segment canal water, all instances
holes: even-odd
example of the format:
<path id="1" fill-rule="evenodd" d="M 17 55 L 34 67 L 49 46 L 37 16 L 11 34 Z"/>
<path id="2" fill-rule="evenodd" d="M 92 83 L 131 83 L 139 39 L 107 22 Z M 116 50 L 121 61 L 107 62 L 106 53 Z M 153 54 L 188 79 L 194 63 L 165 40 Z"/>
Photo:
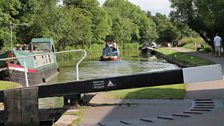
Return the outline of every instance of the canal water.
<path id="1" fill-rule="evenodd" d="M 153 56 L 146 58 L 140 57 L 124 58 L 119 61 L 102 61 L 92 60 L 84 61 L 80 64 L 79 68 L 79 72 L 80 80 L 109 77 L 119 76 L 132 74 L 148 72 L 159 71 L 174 69 L 178 68 L 178 66 L 173 64 L 171 64 L 166 61 L 162 59 L 157 59 L 157 58 Z M 51 79 L 48 83 L 53 83 L 71 81 L 77 80 L 76 79 L 75 65 L 73 66 L 68 66 L 60 67 L 60 71 L 58 75 Z"/>

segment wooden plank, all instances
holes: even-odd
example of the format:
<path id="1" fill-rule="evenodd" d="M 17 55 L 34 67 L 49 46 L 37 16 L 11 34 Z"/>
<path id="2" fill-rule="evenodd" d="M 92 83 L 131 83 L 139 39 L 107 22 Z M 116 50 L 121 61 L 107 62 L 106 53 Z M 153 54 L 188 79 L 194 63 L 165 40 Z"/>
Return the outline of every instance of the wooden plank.
<path id="1" fill-rule="evenodd" d="M 4 100 L 4 91 L 2 89 L 0 92 L 0 102 L 3 102 Z"/>
<path id="2" fill-rule="evenodd" d="M 55 109 L 39 109 L 39 121 L 42 122 L 50 121 L 53 122 L 60 118 L 62 114 L 66 111 L 64 108 L 59 108 Z M 4 125 L 4 110 L 3 110 L 1 111 L 0 112 L 0 126 L 2 126 L 3 123 Z"/>
<path id="3" fill-rule="evenodd" d="M 35 126 L 39 126 L 39 117 L 38 113 L 39 115 L 38 108 L 38 88 L 36 87 L 32 87 L 34 88 L 30 88 L 22 89 L 21 92 L 21 113 L 22 119 L 21 117 L 21 122 L 23 126 L 25 125 L 30 126 L 30 125 Z"/>
<path id="4" fill-rule="evenodd" d="M 8 126 L 19 126 L 17 125 L 26 126 L 30 126 L 30 125 L 34 126 L 38 126 L 39 124 L 38 99 L 38 88 L 36 87 L 32 87 L 34 88 L 18 89 L 4 91 L 4 95 L 5 111 L 5 125 Z"/>
<path id="5" fill-rule="evenodd" d="M 53 122 L 59 119 L 61 116 L 66 110 L 63 108 L 58 108 L 56 109 L 39 109 L 39 121 L 41 122 L 45 122 L 49 121 Z M 6 117 L 4 113 L 4 110 L 0 110 L 0 126 L 4 125 L 4 117 Z"/>
<path id="6" fill-rule="evenodd" d="M 0 125 L 3 124 L 4 124 L 4 110 L 0 110 Z"/>
<path id="7" fill-rule="evenodd" d="M 5 113 L 5 121 L 4 121 L 6 126 L 15 126 L 19 124 L 21 124 L 22 117 L 21 116 L 21 91 L 16 89 L 14 90 L 10 90 L 4 91 L 4 97 Z"/>

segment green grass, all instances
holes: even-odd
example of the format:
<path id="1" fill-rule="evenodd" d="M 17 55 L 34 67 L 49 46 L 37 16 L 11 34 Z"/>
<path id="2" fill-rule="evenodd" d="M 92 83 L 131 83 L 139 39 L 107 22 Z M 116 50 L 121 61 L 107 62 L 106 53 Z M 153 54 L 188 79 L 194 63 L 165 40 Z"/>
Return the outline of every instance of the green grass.
<path id="1" fill-rule="evenodd" d="M 206 44 L 201 37 L 193 38 L 189 37 L 185 37 L 180 40 L 181 44 L 181 46 L 187 48 L 196 50 L 197 46 L 201 44 L 205 44 L 204 45 Z"/>
<path id="2" fill-rule="evenodd" d="M 187 48 L 190 49 L 197 50 L 197 47 L 201 45 L 199 44 L 203 44 L 204 45 L 204 49 L 200 49 L 200 51 L 205 52 L 211 52 L 213 50 L 211 46 L 210 46 L 205 42 L 204 41 L 201 37 L 192 38 L 188 37 L 185 37 L 180 40 L 181 42 L 181 47 Z"/>
<path id="3" fill-rule="evenodd" d="M 185 96 L 185 85 L 183 84 L 177 84 L 173 85 L 159 86 L 152 87 L 140 88 L 130 89 L 114 91 L 108 92 L 106 97 L 110 98 L 123 99 L 183 99 Z"/>
<path id="4" fill-rule="evenodd" d="M 206 59 L 205 59 L 198 57 L 185 54 L 181 52 L 177 52 L 168 48 L 160 48 L 156 50 L 161 53 L 162 53 L 171 58 L 175 58 L 173 59 L 176 60 L 191 64 L 195 66 L 199 66 L 208 65 L 214 64 L 215 63 L 210 60 Z"/>
<path id="5" fill-rule="evenodd" d="M 20 84 L 12 82 L 6 81 L 0 81 L 0 90 L 5 90 L 15 88 L 22 87 Z"/>

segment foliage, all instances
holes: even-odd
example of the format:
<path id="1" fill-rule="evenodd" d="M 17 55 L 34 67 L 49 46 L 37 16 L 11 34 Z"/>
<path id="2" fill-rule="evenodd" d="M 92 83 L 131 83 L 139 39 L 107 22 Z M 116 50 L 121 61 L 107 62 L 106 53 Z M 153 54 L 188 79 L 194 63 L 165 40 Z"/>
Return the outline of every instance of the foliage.
<path id="1" fill-rule="evenodd" d="M 215 34 L 216 33 L 223 34 L 223 31 L 224 27 L 222 22 L 224 15 L 223 16 L 224 10 L 224 1 L 222 0 L 196 0 L 169 0 L 172 2 L 172 6 L 174 10 L 171 14 L 171 18 L 182 23 L 185 23 L 189 25 L 189 27 L 196 31 L 204 40 L 207 43 L 213 47 L 213 38 Z"/>
<path id="2" fill-rule="evenodd" d="M 195 38 L 184 37 L 179 41 L 181 42 L 181 46 L 184 47 L 196 50 L 197 46 L 201 45 L 201 44 L 205 45 L 206 44 L 203 40 L 203 39 L 199 37 Z"/>
<path id="3" fill-rule="evenodd" d="M 213 51 L 212 47 L 207 44 L 201 37 L 192 37 L 194 38 L 190 37 L 184 37 L 180 40 L 181 44 L 180 46 L 186 48 L 194 50 L 197 50 L 198 47 L 200 47 L 204 46 L 204 48 L 202 48 L 199 50 L 198 51 L 208 52 L 212 52 Z"/>
<path id="4" fill-rule="evenodd" d="M 173 41 L 185 36 L 198 36 L 190 28 L 195 29 L 202 37 L 202 34 L 207 37 L 209 35 L 214 35 L 200 28 L 208 29 L 212 28 L 222 32 L 220 25 L 223 22 L 220 22 L 222 9 L 218 4 L 209 4 L 210 1 L 206 1 L 198 0 L 193 2 L 190 0 L 185 0 L 181 2 L 177 0 L 172 0 L 172 6 L 176 9 L 171 15 L 171 20 L 165 16 L 160 14 L 153 16 L 149 12 L 145 12 L 135 5 L 126 0 L 107 0 L 101 8 L 97 0 L 63 0 L 64 4 L 62 5 L 58 5 L 56 0 L 9 0 L 0 0 L 0 48 L 4 47 L 5 48 L 10 46 L 10 22 L 12 26 L 13 44 L 19 43 L 23 44 L 24 43 L 28 44 L 32 38 L 43 37 L 52 37 L 56 43 L 57 50 L 64 50 L 67 46 L 83 48 L 87 46 L 90 50 L 93 44 L 101 44 L 106 41 L 116 40 L 122 48 L 122 50 L 127 43 L 136 43 L 140 44 L 157 40 L 161 42 L 166 41 Z M 205 17 L 210 13 L 217 13 L 214 17 Z M 27 26 L 20 26 L 24 23 L 30 24 Z M 222 5 L 223 1 L 215 0 Z M 185 23 L 189 24 L 191 28 L 187 27 Z M 193 8 L 193 4 L 195 4 L 197 8 Z M 221 12 L 215 10 L 220 8 Z M 198 25 L 193 25 L 195 21 Z M 203 6 L 208 4 L 209 7 Z M 211 23 L 208 19 L 212 19 Z"/>
<path id="5" fill-rule="evenodd" d="M 101 55 L 102 55 L 102 50 L 104 46 L 103 44 L 92 44 L 92 47 L 90 48 L 88 48 L 88 46 L 81 47 L 81 45 L 77 46 L 66 46 L 64 50 L 71 50 L 78 49 L 82 48 L 86 50 L 87 54 L 87 58 L 86 56 L 85 60 L 99 60 Z M 124 48 L 120 48 L 120 47 L 118 44 L 119 49 L 122 59 L 129 60 L 132 58 L 136 59 L 137 56 L 138 58 L 140 53 L 139 48 L 139 44 L 137 43 L 128 43 L 124 45 Z M 59 65 L 62 66 L 71 66 L 75 64 L 78 60 L 79 59 L 83 56 L 83 52 L 75 53 L 71 52 L 69 53 L 57 54 L 57 60 Z"/>
<path id="6" fill-rule="evenodd" d="M 0 37 L 1 49 L 3 45 L 7 45 L 6 44 L 9 40 L 10 30 L 9 25 L 10 27 L 10 22 L 15 21 L 13 20 L 14 18 L 12 17 L 16 17 L 18 14 L 19 13 L 17 9 L 21 8 L 20 3 L 18 0 L 10 0 L 12 1 L 5 0 L 1 0 L 0 3 L 0 27 L 1 25 L 0 32 Z"/>
<path id="7" fill-rule="evenodd" d="M 72 35 L 71 36 L 76 43 L 72 43 L 76 45 L 80 45 L 81 44 L 84 48 L 84 45 L 88 45 L 90 48 L 92 43 L 102 43 L 105 38 L 105 36 L 109 33 L 110 27 L 108 24 L 108 21 L 107 14 L 103 9 L 99 7 L 99 4 L 97 0 L 83 0 L 79 1 L 75 0 L 65 0 L 64 2 L 66 6 L 64 7 L 70 9 L 70 15 L 68 15 L 77 19 L 75 20 L 71 20 L 71 22 L 68 22 L 72 25 L 76 25 L 78 26 L 74 29 L 73 30 L 77 32 L 71 32 Z M 79 19 L 79 15 L 82 16 L 82 20 L 76 20 Z M 74 12 L 77 8 L 79 11 Z M 78 41 L 77 39 L 78 37 Z"/>
<path id="8" fill-rule="evenodd" d="M 155 29 L 155 24 L 152 20 L 152 19 L 147 17 L 147 14 L 138 7 L 125 0 L 106 0 L 105 5 L 104 3 L 104 8 L 110 16 L 111 20 L 111 25 L 112 29 L 111 33 L 109 37 L 111 40 L 111 38 L 116 40 L 119 42 L 125 43 L 130 42 L 137 42 L 142 43 L 146 41 L 151 41 L 157 37 L 157 33 Z"/>
<path id="9" fill-rule="evenodd" d="M 159 35 L 159 39 L 158 37 L 157 42 L 161 43 L 164 42 L 170 42 L 177 41 L 180 37 L 180 33 L 176 26 L 164 15 L 158 13 L 154 16 L 152 16 L 152 18 L 156 24 L 157 26 L 157 30 Z"/>

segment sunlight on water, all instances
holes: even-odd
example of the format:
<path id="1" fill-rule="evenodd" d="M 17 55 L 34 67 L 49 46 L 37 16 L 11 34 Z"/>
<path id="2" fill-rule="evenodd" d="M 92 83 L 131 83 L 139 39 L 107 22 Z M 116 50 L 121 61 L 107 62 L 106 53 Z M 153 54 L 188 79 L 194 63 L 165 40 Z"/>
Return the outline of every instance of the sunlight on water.
<path id="1" fill-rule="evenodd" d="M 79 71 L 80 80 L 83 80 L 97 78 L 111 77 L 125 75 L 140 73 L 167 70 L 174 69 L 178 68 L 178 66 L 166 62 L 166 61 L 155 58 L 141 59 L 137 58 L 136 60 L 132 60 L 110 61 L 85 61 L 80 64 Z M 76 77 L 75 66 L 71 66 L 73 67 L 64 67 L 60 68 L 60 73 L 54 78 L 50 81 L 48 83 L 62 82 L 76 80 Z"/>

